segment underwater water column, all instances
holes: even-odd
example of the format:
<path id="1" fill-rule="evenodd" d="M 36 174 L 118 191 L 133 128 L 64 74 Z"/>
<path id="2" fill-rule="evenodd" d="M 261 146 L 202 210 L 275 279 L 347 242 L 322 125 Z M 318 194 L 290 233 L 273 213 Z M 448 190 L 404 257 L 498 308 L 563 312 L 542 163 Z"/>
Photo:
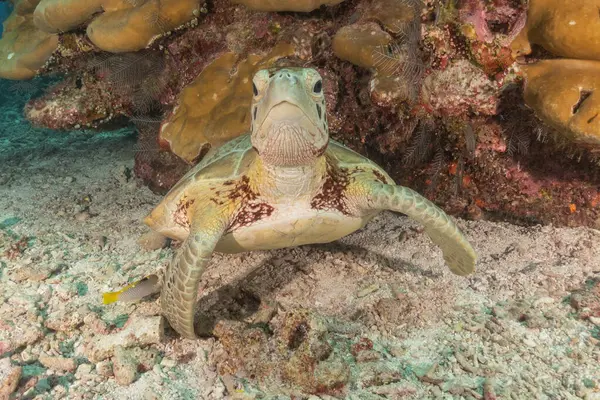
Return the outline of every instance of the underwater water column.
<path id="1" fill-rule="evenodd" d="M 0 37 L 2 37 L 3 29 L 3 25 L 2 25 L 6 19 L 7 19 L 11 12 L 13 7 L 11 3 L 4 1 L 0 1 Z"/>

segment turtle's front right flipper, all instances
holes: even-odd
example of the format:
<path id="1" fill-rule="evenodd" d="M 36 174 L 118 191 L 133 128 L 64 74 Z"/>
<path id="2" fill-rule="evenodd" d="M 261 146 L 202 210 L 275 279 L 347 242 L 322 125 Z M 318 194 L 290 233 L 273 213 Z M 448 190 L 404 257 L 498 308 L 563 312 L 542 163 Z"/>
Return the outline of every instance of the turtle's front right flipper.
<path id="1" fill-rule="evenodd" d="M 441 248 L 444 258 L 452 272 L 458 275 L 469 275 L 475 271 L 476 253 L 453 220 L 443 211 L 430 201 L 411 189 L 402 186 L 390 185 L 375 182 L 367 187 L 366 197 L 358 207 L 371 210 L 390 210 L 403 213 L 424 225 L 426 232 L 434 242 Z"/>
<path id="2" fill-rule="evenodd" d="M 167 319 L 172 328 L 185 338 L 195 338 L 194 323 L 194 312 L 199 282 L 215 248 L 227 226 L 227 219 L 222 217 L 218 212 L 211 210 L 203 210 L 203 212 L 192 221 L 190 233 L 188 237 L 184 242 L 178 253 L 167 267 L 164 275 L 160 301 L 163 314 Z"/>

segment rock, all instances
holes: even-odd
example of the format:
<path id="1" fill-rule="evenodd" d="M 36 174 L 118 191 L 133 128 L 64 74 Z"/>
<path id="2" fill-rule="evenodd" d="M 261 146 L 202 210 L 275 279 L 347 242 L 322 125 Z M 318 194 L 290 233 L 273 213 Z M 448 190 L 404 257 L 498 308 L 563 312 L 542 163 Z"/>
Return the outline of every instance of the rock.
<path id="1" fill-rule="evenodd" d="M 364 297 L 379 290 L 379 285 L 377 284 L 372 284 L 364 288 L 357 293 L 357 297 L 360 298 Z"/>
<path id="2" fill-rule="evenodd" d="M 112 356 L 115 351 L 115 346 L 119 345 L 125 348 L 141 345 L 157 344 L 162 341 L 164 333 L 164 322 L 162 316 L 155 316 L 139 319 L 134 319 L 122 330 L 114 334 L 96 337 L 91 343 L 87 344 L 84 352 L 90 360 L 96 362 L 104 360 Z"/>
<path id="3" fill-rule="evenodd" d="M 14 366 L 10 364 L 10 359 L 6 358 L 0 360 L 0 399 L 7 399 L 16 389 L 22 373 L 22 368 L 19 366 Z"/>
<path id="4" fill-rule="evenodd" d="M 20 320 L 15 323 L 21 328 L 21 333 L 17 334 L 13 333 L 11 336 L 9 350 L 17 349 L 18 348 L 27 346 L 35 343 L 45 336 L 40 325 L 26 320 Z M 4 347 L 1 344 L 0 347 Z M 2 352 L 0 350 L 0 355 Z"/>
<path id="5" fill-rule="evenodd" d="M 385 385 L 402 380 L 402 374 L 401 372 L 376 363 L 372 363 L 370 364 L 366 364 L 363 369 L 360 370 L 359 383 L 361 387 L 365 388 L 365 387 Z"/>
<path id="6" fill-rule="evenodd" d="M 126 386 L 134 382 L 137 377 L 137 362 L 127 350 L 121 346 L 117 346 L 114 352 L 113 365 L 113 370 L 116 381 L 119 385 Z"/>
<path id="7" fill-rule="evenodd" d="M 87 211 L 83 211 L 76 214 L 75 214 L 74 218 L 78 221 L 82 222 L 87 220 L 91 218 L 91 214 Z"/>
<path id="8" fill-rule="evenodd" d="M 43 281 L 49 277 L 53 273 L 59 269 L 59 267 L 57 264 L 51 265 L 30 264 L 17 267 L 10 275 L 10 279 L 16 282 L 20 283 L 26 281 L 39 282 Z"/>
<path id="9" fill-rule="evenodd" d="M 371 350 L 365 350 L 360 352 L 359 352 L 356 357 L 356 362 L 359 363 L 363 363 L 375 361 L 380 360 L 381 356 L 377 351 Z"/>
<path id="10" fill-rule="evenodd" d="M 78 378 L 84 377 L 85 376 L 91 374 L 93 368 L 91 364 L 81 364 L 77 369 L 75 376 Z"/>
<path id="11" fill-rule="evenodd" d="M 144 349 L 138 348 L 138 347 L 126 349 L 119 345 L 115 350 L 115 355 L 113 359 L 113 370 L 116 381 L 121 385 L 128 385 L 136 380 L 139 372 L 144 372 L 152 370 L 157 363 L 159 354 L 158 350 L 152 348 Z"/>
<path id="12" fill-rule="evenodd" d="M 316 378 L 317 387 L 327 390 L 328 389 L 334 389 L 345 385 L 350 378 L 350 367 L 340 358 L 332 357 L 331 359 L 317 364 L 314 374 Z"/>
<path id="13" fill-rule="evenodd" d="M 107 377 L 113 376 L 113 366 L 111 361 L 105 360 L 106 361 L 101 361 L 96 364 L 96 370 L 98 374 L 102 376 Z"/>
<path id="14" fill-rule="evenodd" d="M 62 309 L 58 311 L 51 313 L 45 321 L 44 324 L 47 328 L 60 332 L 68 332 L 72 331 L 83 324 L 85 316 L 91 312 L 86 307 L 82 307 L 76 310 Z"/>
<path id="15" fill-rule="evenodd" d="M 150 251 L 160 249 L 165 247 L 167 243 L 167 237 L 156 232 L 150 231 L 143 235 L 138 239 L 138 243 L 144 250 Z"/>
<path id="16" fill-rule="evenodd" d="M 177 364 L 178 363 L 174 360 L 165 357 L 165 358 L 162 359 L 160 365 L 166 368 L 172 368 L 176 366 Z"/>
<path id="17" fill-rule="evenodd" d="M 407 315 L 410 310 L 410 305 L 408 301 L 404 300 L 389 298 L 381 298 L 377 303 L 374 308 L 378 315 L 383 319 L 388 322 L 393 323 L 399 323 Z"/>
<path id="18" fill-rule="evenodd" d="M 74 359 L 58 356 L 40 356 L 39 359 L 40 363 L 50 369 L 58 371 L 64 371 L 73 372 L 77 367 L 76 363 Z"/>
<path id="19" fill-rule="evenodd" d="M 451 116 L 457 116 L 469 113 L 484 115 L 494 115 L 497 111 L 498 100 L 495 96 L 496 87 L 486 74 L 466 60 L 459 60 L 442 71 L 435 71 L 424 79 L 422 90 L 423 100 L 442 115 Z"/>

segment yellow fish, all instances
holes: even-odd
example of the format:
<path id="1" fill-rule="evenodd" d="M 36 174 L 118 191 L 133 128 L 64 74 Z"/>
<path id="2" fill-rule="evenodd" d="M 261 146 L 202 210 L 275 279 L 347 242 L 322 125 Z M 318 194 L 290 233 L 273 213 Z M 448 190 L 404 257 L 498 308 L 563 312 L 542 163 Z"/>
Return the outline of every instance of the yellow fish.
<path id="1" fill-rule="evenodd" d="M 160 291 L 159 279 L 157 275 L 150 275 L 138 281 L 132 283 L 115 292 L 108 292 L 103 294 L 103 304 L 110 304 L 117 301 L 135 301 Z"/>

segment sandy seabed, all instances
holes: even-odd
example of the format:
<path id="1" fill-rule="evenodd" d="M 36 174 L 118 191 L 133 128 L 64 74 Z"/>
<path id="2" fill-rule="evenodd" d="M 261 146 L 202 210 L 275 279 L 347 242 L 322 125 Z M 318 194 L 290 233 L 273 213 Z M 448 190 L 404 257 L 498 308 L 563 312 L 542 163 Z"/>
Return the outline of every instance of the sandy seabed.
<path id="1" fill-rule="evenodd" d="M 451 274 L 444 265 L 441 254 L 414 222 L 398 214 L 382 213 L 364 229 L 336 243 L 237 255 L 215 255 L 201 283 L 201 293 L 208 307 L 217 307 L 227 293 L 251 293 L 254 298 L 276 304 L 273 319 L 300 307 L 318 315 L 352 322 L 349 339 L 372 342 L 368 360 L 352 359 L 351 378 L 339 397 L 353 399 L 502 399 L 600 399 L 600 320 L 586 317 L 600 293 L 600 232 L 586 228 L 520 227 L 501 223 L 458 221 L 480 256 L 477 273 L 464 279 Z M 0 358 L 0 397 L 18 380 L 12 398 L 184 399 L 279 398 L 270 386 L 249 379 L 242 388 L 232 377 L 220 375 L 225 345 L 213 337 L 184 341 L 167 328 L 163 336 L 153 331 L 159 310 L 157 297 L 137 303 L 102 305 L 101 294 L 167 265 L 175 249 L 144 250 L 137 239 L 149 230 L 140 220 L 161 200 L 131 176 L 136 143 L 130 132 L 51 134 L 30 133 L 8 139 L 5 129 L 0 156 Z M 378 363 L 403 372 L 365 380 L 365 371 Z M 138 327 L 149 330 L 146 337 L 134 331 Z"/>

